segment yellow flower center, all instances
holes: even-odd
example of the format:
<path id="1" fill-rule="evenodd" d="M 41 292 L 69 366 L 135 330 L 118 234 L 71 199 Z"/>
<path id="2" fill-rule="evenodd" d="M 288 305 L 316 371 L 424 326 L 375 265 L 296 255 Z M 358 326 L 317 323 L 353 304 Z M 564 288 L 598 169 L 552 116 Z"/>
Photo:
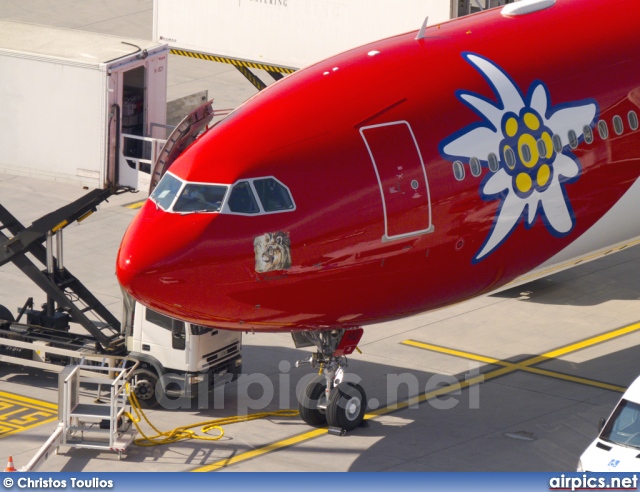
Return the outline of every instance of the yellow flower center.
<path id="1" fill-rule="evenodd" d="M 519 173 L 516 178 L 516 185 L 519 191 L 523 193 L 527 193 L 531 188 L 533 183 L 531 179 L 528 174 L 524 173 Z"/>

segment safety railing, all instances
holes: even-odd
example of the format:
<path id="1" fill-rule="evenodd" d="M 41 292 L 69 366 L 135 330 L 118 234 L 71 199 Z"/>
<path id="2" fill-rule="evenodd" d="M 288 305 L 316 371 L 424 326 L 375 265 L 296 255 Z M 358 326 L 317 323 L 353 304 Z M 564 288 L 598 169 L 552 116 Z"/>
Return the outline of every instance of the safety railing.
<path id="1" fill-rule="evenodd" d="M 123 428 L 124 416 L 128 402 L 126 384 L 131 372 L 137 367 L 137 363 L 130 368 L 114 367 L 102 367 L 86 365 L 68 366 L 67 370 L 61 373 L 59 383 L 62 387 L 59 396 L 59 417 L 63 430 L 60 444 L 73 447 L 106 450 L 117 452 L 120 459 L 135 435 L 135 430 Z M 100 386 L 109 388 L 109 405 L 82 403 L 80 399 L 80 384 L 96 384 Z M 106 432 L 109 438 L 103 437 Z M 92 376 L 86 376 L 88 371 Z"/>
<path id="2" fill-rule="evenodd" d="M 167 140 L 122 133 L 120 145 L 124 158 L 138 171 L 142 171 L 149 174 L 152 167 L 156 160 L 158 155 Z"/>

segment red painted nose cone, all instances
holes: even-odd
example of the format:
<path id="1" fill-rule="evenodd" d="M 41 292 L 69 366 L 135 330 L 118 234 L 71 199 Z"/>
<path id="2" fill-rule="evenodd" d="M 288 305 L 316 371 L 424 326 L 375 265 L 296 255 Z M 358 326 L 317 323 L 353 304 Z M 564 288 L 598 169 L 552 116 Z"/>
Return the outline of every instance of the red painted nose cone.
<path id="1" fill-rule="evenodd" d="M 191 261 L 191 254 L 204 230 L 214 218 L 214 214 L 196 214 L 184 215 L 169 213 L 157 208 L 153 202 L 147 201 L 130 225 L 123 238 L 116 261 L 116 275 L 121 285 L 132 297 L 146 305 L 167 311 L 161 307 L 174 304 L 171 299 L 166 299 L 166 285 L 177 282 L 183 265 L 188 265 Z"/>

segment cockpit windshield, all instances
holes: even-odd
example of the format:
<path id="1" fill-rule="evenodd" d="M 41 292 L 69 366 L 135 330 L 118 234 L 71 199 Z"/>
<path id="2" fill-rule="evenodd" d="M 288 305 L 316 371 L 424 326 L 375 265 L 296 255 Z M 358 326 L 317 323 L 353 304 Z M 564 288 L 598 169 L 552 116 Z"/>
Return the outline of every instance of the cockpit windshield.
<path id="1" fill-rule="evenodd" d="M 225 185 L 208 184 L 198 183 L 186 183 L 170 173 L 166 173 L 162 178 L 153 192 L 150 197 L 159 207 L 168 212 L 184 213 L 207 212 L 220 212 L 227 191 L 229 187 Z"/>
<path id="2" fill-rule="evenodd" d="M 168 211 L 183 184 L 183 182 L 171 174 L 166 172 L 150 196 L 151 199 L 159 206 L 166 211 Z"/>
<path id="3" fill-rule="evenodd" d="M 173 207 L 173 212 L 219 212 L 228 187 L 219 185 L 192 184 L 187 183 L 183 189 L 177 201 Z"/>
<path id="4" fill-rule="evenodd" d="M 253 183 L 262 205 L 265 212 L 275 212 L 279 211 L 290 210 L 294 208 L 292 200 L 288 191 L 285 187 L 273 178 L 264 178 L 262 179 L 255 179 Z"/>
<path id="5" fill-rule="evenodd" d="M 160 208 L 167 212 L 180 214 L 199 213 L 246 214 L 258 215 L 294 211 L 296 207 L 288 188 L 274 177 L 267 177 L 247 179 L 237 182 L 233 185 L 206 183 L 194 183 L 185 181 L 167 171 L 149 197 Z"/>

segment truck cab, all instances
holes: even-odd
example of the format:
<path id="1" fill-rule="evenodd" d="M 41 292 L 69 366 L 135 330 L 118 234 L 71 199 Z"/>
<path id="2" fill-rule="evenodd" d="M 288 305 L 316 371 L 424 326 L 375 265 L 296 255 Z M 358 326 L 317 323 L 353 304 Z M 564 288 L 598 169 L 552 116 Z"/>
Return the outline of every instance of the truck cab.
<path id="1" fill-rule="evenodd" d="M 148 406 L 160 405 L 174 407 L 176 401 L 182 398 L 189 400 L 198 396 L 199 400 L 211 389 L 235 380 L 240 373 L 242 365 L 241 352 L 242 336 L 241 332 L 216 329 L 193 324 L 165 316 L 129 299 L 125 304 L 125 318 L 128 322 L 124 325 L 128 358 L 140 361 L 140 368 L 135 371 L 132 378 L 134 391 L 141 404 Z"/>
<path id="2" fill-rule="evenodd" d="M 579 462 L 577 471 L 602 472 L 636 472 L 640 471 L 640 422 L 640 376 L 631 385 L 626 391 L 611 414 L 606 421 L 602 420 L 600 432 L 598 436 L 582 455 Z"/>

